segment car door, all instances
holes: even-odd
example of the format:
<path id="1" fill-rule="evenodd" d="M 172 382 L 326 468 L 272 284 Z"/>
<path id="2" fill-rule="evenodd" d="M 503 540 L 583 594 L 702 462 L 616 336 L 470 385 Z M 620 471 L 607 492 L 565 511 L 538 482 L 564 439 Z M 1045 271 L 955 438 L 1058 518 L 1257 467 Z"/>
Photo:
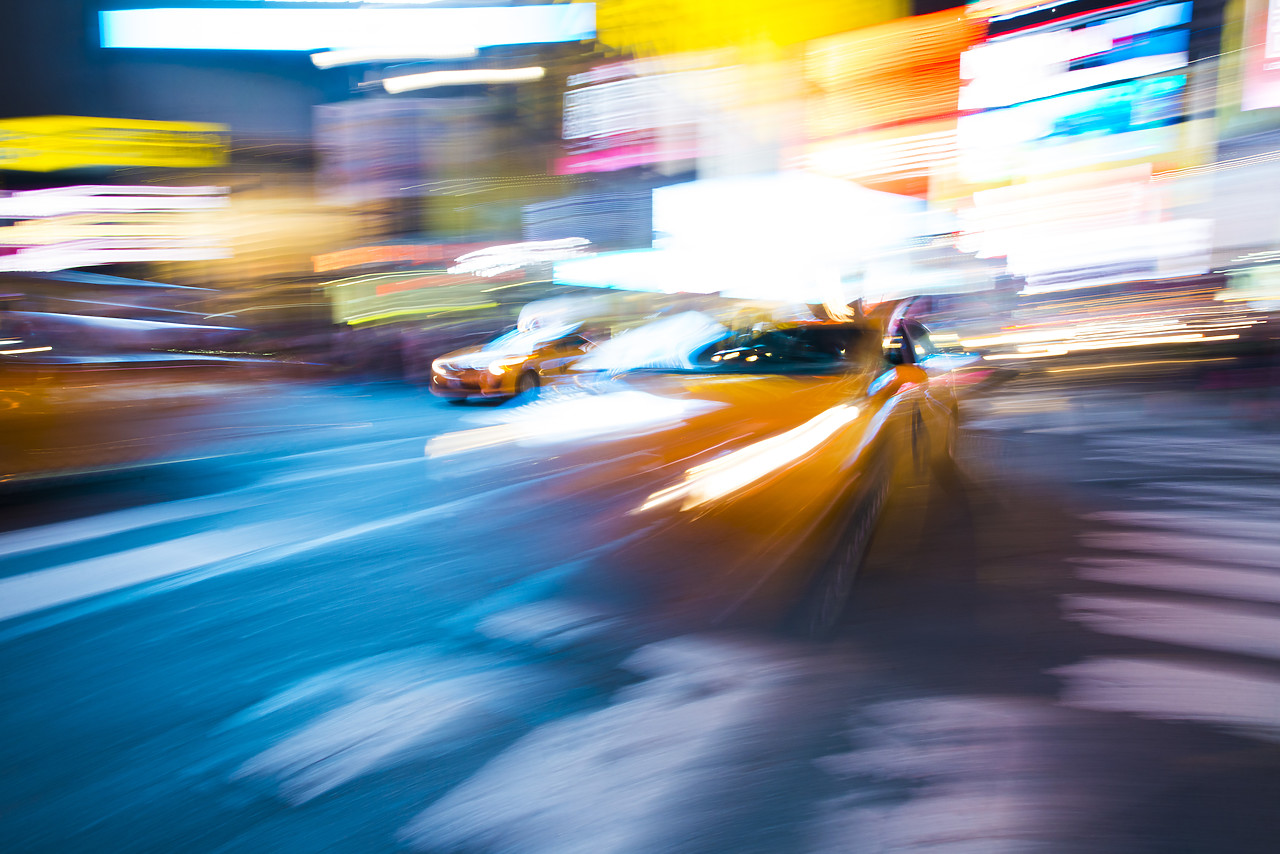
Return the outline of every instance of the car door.
<path id="1" fill-rule="evenodd" d="M 593 346 L 589 341 L 580 335 L 574 334 L 560 339 L 552 343 L 545 348 L 540 368 L 541 372 L 545 375 L 564 375 L 573 363 L 587 353 Z"/>

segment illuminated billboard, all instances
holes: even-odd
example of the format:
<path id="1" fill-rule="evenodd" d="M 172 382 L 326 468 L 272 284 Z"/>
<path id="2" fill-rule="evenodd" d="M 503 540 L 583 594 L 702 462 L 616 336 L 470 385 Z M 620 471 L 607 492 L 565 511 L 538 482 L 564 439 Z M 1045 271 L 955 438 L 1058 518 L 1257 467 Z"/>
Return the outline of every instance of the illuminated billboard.
<path id="1" fill-rule="evenodd" d="M 1246 110 L 1280 107 L 1280 0 L 1246 0 L 1244 23 L 1245 31 L 1243 65 L 1243 90 L 1241 109 Z"/>
<path id="2" fill-rule="evenodd" d="M 975 18 L 991 18 L 1008 16 L 1054 5 L 1046 0 L 972 0 L 966 7 L 966 15 Z"/>
<path id="3" fill-rule="evenodd" d="M 966 51 L 961 60 L 961 76 L 966 81 L 959 94 L 959 109 L 968 110 L 1002 107 L 1082 89 L 1175 70 L 1187 65 L 1192 2 L 1177 2 L 1084 23 L 1074 27 L 1046 30 L 991 40 Z"/>
<path id="4" fill-rule="evenodd" d="M 83 185 L 13 193 L 0 196 L 0 218 L 16 222 L 0 228 L 0 271 L 54 271 L 92 265 L 161 261 L 204 261 L 229 257 L 229 250 L 205 214 L 227 207 L 226 188 Z"/>
<path id="5" fill-rule="evenodd" d="M 697 158 L 700 90 L 713 86 L 715 70 L 664 71 L 646 61 L 627 61 L 608 64 L 571 77 L 564 99 L 563 134 L 566 152 L 555 164 L 556 175 L 614 171 L 635 166 Z"/>
<path id="6" fill-rule="evenodd" d="M 68 169 L 130 167 L 202 168 L 222 165 L 227 159 L 226 126 L 204 123 L 153 121 L 71 116 L 35 116 L 0 120 L 0 169 L 46 172 Z"/>
<path id="7" fill-rule="evenodd" d="M 958 104 L 961 53 L 982 38 L 983 24 L 966 19 L 952 10 L 919 16 L 812 42 L 804 57 L 804 77 L 814 88 L 805 106 L 808 137 L 821 138 L 866 130 L 889 124 L 955 115 Z"/>
<path id="8" fill-rule="evenodd" d="M 652 205 L 655 249 L 606 253 L 556 263 L 554 279 L 559 284 L 656 292 L 719 293 L 726 297 L 845 305 L 868 280 L 871 263 L 908 245 L 916 233 L 925 204 L 915 199 L 872 191 L 848 182 L 800 172 L 709 179 L 654 188 Z"/>
<path id="9" fill-rule="evenodd" d="M 794 163 L 797 168 L 854 181 L 872 189 L 912 196 L 924 196 L 928 194 L 930 177 L 938 166 L 953 164 L 956 156 L 956 122 L 953 118 L 873 130 L 806 145 Z"/>
<path id="10" fill-rule="evenodd" d="M 1207 269 L 1211 245 L 1211 221 L 1177 217 L 1147 163 L 1141 165 L 1023 183 L 974 193 L 972 207 L 960 213 L 964 228 L 959 247 L 985 258 L 1005 257 L 1009 272 L 1026 280 L 1025 294 L 1048 293 L 1117 282 L 1201 274 Z"/>
<path id="11" fill-rule="evenodd" d="M 861 0 L 855 3 L 826 0 L 796 0 L 784 4 L 727 2 L 723 0 L 684 0 L 674 3 L 663 0 L 602 0 L 598 4 L 599 41 L 616 51 L 647 56 L 764 45 L 786 46 L 907 16 L 911 11 L 911 4 L 905 0 Z"/>
<path id="12" fill-rule="evenodd" d="M 396 98 L 355 100 L 317 106 L 313 109 L 316 144 L 320 157 L 317 182 L 334 200 L 346 203 L 360 203 L 378 199 L 422 197 L 431 194 L 431 180 L 438 177 L 443 165 L 468 160 L 477 163 L 497 153 L 485 119 L 486 107 L 481 99 Z"/>
<path id="13" fill-rule="evenodd" d="M 568 3 L 551 5 L 507 6 L 460 8 L 160 8 L 100 12 L 102 47 L 124 48 L 299 51 L 348 48 L 378 49 L 403 48 L 444 45 L 475 48 L 494 46 L 581 41 L 595 36 L 595 5 L 590 3 Z"/>
<path id="14" fill-rule="evenodd" d="M 961 54 L 983 37 L 983 23 L 969 20 L 953 9 L 815 41 L 808 46 L 804 59 L 804 77 L 810 87 L 805 102 L 805 143 L 793 150 L 791 165 L 811 172 L 854 181 L 874 189 L 920 197 L 927 196 L 934 171 L 954 164 Z"/>
<path id="15" fill-rule="evenodd" d="M 1180 149 L 1182 143 L 1180 131 L 1186 82 L 1186 75 L 1169 75 L 1076 92 L 1006 108 L 964 116 L 958 122 L 958 165 L 961 179 L 972 185 L 996 185 L 1019 179 L 1052 175 L 1111 163 L 1153 161 Z"/>

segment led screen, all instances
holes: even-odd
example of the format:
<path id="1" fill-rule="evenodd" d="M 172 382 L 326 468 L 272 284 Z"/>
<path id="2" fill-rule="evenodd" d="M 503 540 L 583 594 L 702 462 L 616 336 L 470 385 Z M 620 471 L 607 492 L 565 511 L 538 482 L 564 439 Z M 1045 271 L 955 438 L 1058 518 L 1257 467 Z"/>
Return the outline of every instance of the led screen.
<path id="1" fill-rule="evenodd" d="M 1166 4 L 1129 14 L 1091 21 L 1068 29 L 1057 29 L 995 39 L 965 52 L 961 60 L 961 76 L 967 81 L 961 90 L 959 101 L 961 110 L 1001 107 L 1100 85 L 1176 70 L 1187 65 L 1191 2 Z"/>
<path id="2" fill-rule="evenodd" d="M 1182 120 L 1186 75 L 1171 75 L 1088 90 L 962 117 L 957 124 L 961 177 L 969 183 L 1000 183 L 1020 177 L 1052 174 L 1099 164 L 1152 157 L 1175 150 L 1179 142 L 1174 125 Z"/>

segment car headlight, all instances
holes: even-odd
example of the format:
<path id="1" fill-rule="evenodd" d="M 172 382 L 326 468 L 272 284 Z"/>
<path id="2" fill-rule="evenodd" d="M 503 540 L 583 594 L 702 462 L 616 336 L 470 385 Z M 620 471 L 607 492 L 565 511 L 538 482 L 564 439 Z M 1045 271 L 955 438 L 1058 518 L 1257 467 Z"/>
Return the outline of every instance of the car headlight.
<path id="1" fill-rule="evenodd" d="M 444 363 L 442 359 L 435 359 L 431 364 L 431 370 L 436 373 L 441 373 L 443 370 L 443 365 Z"/>
<path id="2" fill-rule="evenodd" d="M 507 357 L 495 360 L 488 365 L 488 371 L 495 376 L 499 376 L 503 375 L 507 368 L 523 363 L 526 357 L 520 356 L 513 357 Z"/>

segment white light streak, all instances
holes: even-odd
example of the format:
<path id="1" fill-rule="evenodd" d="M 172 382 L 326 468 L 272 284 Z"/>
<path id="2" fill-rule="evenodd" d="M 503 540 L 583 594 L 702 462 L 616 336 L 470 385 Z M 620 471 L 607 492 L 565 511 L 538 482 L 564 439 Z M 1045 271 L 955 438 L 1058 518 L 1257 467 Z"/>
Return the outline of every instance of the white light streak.
<path id="1" fill-rule="evenodd" d="M 537 66 L 513 69 L 469 69 L 442 71 L 434 71 L 388 78 L 383 80 L 384 89 L 391 94 L 444 86 L 493 84 L 527 82 L 539 80 L 545 76 L 545 69 Z"/>
<path id="2" fill-rule="evenodd" d="M 101 46 L 109 48 L 127 48 L 304 51 L 345 48 L 379 49 L 405 44 L 406 34 L 428 33 L 450 43 L 477 47 L 579 41 L 595 36 L 595 5 L 591 3 L 568 3 L 551 5 L 432 8 L 162 8 L 109 11 L 101 12 Z"/>
<path id="3" fill-rule="evenodd" d="M 392 47 L 371 49 L 353 48 L 329 50 L 312 54 L 311 58 L 314 65 L 319 68 L 329 68 L 360 64 L 433 59 L 459 59 L 472 58 L 478 55 L 478 47 L 472 44 L 443 44 L 437 45 L 424 45 L 400 48 Z"/>
<path id="4" fill-rule="evenodd" d="M 567 238 L 556 240 L 527 242 L 490 247 L 458 256 L 455 265 L 446 270 L 450 274 L 490 277 L 538 263 L 548 263 L 582 256 L 590 241 L 585 238 Z"/>
<path id="5" fill-rule="evenodd" d="M 493 447 L 518 443 L 538 444 L 568 442 L 611 433 L 631 434 L 640 429 L 656 429 L 661 425 L 678 423 L 686 416 L 717 408 L 723 405 L 707 401 L 680 401 L 636 391 L 627 391 L 541 402 L 520 408 L 509 423 L 444 434 L 433 438 L 426 444 L 426 455 L 432 459 Z"/>
<path id="6" fill-rule="evenodd" d="M 210 186 L 185 187 L 77 185 L 48 189 L 16 192 L 0 197 L 0 219 L 28 219 L 84 213 L 106 213 L 210 210 L 227 206 L 227 188 Z"/>
<path id="7" fill-rule="evenodd" d="M 823 412 L 796 428 L 760 441 L 688 470 L 682 483 L 654 493 L 635 513 L 675 502 L 682 502 L 681 510 L 689 510 L 730 494 L 766 477 L 810 452 L 859 416 L 860 410 L 856 406 L 841 404 Z"/>
<path id="8" fill-rule="evenodd" d="M 24 348 L 18 349 L 0 350 L 0 355 L 15 355 L 51 351 L 53 346 L 41 346 L 39 347 Z"/>

